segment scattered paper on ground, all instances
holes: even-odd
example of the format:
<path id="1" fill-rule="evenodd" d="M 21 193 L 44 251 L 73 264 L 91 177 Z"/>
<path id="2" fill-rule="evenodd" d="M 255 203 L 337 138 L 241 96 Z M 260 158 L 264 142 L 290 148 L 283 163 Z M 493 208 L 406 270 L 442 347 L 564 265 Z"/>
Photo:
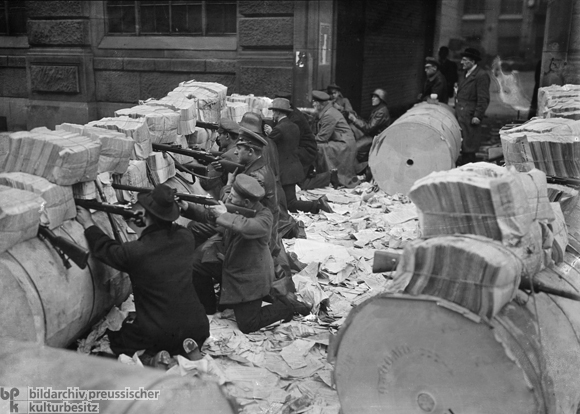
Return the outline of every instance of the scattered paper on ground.
<path id="1" fill-rule="evenodd" d="M 306 267 L 293 275 L 299 298 L 313 307 L 312 314 L 307 317 L 296 317 L 290 323 L 279 323 L 248 335 L 243 334 L 237 327 L 231 309 L 210 317 L 211 336 L 203 346 L 204 359 L 198 361 L 190 361 L 180 356 L 166 375 L 191 375 L 222 384 L 227 392 L 236 399 L 244 414 L 283 413 L 336 414 L 340 413 L 340 404 L 331 379 L 332 367 L 327 361 L 327 350 L 330 336 L 335 334 L 352 308 L 366 299 L 384 291 L 391 281 L 388 274 L 373 274 L 371 270 L 375 250 L 390 248 L 402 248 L 406 241 L 418 237 L 416 208 L 402 195 L 390 196 L 366 183 L 354 189 L 321 189 L 299 192 L 299 198 L 314 200 L 325 194 L 328 198 L 335 213 L 308 214 L 299 212 L 295 218 L 304 222 L 307 239 L 284 240 L 287 251 L 295 254 Z M 108 349 L 108 343 L 101 338 L 106 329 L 119 329 L 121 323 L 129 312 L 134 310 L 134 305 L 130 299 L 120 309 L 114 308 L 103 321 L 96 325 L 87 338 L 79 341 L 78 352 L 94 353 Z M 122 356 L 124 363 L 138 364 L 134 356 Z"/>

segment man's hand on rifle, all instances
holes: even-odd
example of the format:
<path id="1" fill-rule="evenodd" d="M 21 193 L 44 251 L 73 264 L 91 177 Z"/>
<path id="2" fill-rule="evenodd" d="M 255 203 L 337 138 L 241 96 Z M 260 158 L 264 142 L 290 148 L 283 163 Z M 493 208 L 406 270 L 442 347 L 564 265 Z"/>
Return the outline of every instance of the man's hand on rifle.
<path id="1" fill-rule="evenodd" d="M 84 229 L 86 229 L 96 224 L 93 221 L 91 213 L 86 209 L 82 207 L 78 206 L 76 207 L 77 213 L 76 220 L 82 225 Z"/>
<path id="2" fill-rule="evenodd" d="M 266 135 L 270 135 L 270 134 L 272 131 L 272 127 L 270 125 L 266 124 L 264 124 L 263 129 Z"/>
<path id="3" fill-rule="evenodd" d="M 219 172 L 223 171 L 223 167 L 222 163 L 218 160 L 219 161 L 214 161 L 209 164 L 214 170 Z"/>
<path id="4" fill-rule="evenodd" d="M 211 215 L 215 218 L 217 218 L 228 211 L 225 205 L 221 200 L 218 205 L 213 205 L 208 207 L 209 210 Z"/>

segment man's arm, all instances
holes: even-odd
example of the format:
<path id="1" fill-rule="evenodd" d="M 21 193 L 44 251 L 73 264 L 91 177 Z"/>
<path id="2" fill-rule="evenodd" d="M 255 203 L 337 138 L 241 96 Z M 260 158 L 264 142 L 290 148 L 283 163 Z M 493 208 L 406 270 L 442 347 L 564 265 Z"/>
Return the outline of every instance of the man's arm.
<path id="1" fill-rule="evenodd" d="M 245 239 L 256 239 L 270 236 L 273 223 L 273 215 L 266 207 L 260 210 L 255 217 L 251 218 L 246 217 L 236 214 L 229 213 L 224 210 L 225 206 L 212 206 L 210 209 L 216 217 L 216 224 L 240 234 Z"/>
<path id="2" fill-rule="evenodd" d="M 369 136 L 374 136 L 378 133 L 381 128 L 386 128 L 390 122 L 390 118 L 388 110 L 385 106 L 379 110 L 374 113 L 369 122 L 366 122 L 360 118 L 356 118 L 353 122 L 354 125 L 364 133 Z"/>
<path id="3" fill-rule="evenodd" d="M 317 142 L 324 143 L 328 142 L 332 136 L 335 130 L 338 120 L 326 112 L 320 120 L 319 122 L 320 128 L 315 138 Z"/>

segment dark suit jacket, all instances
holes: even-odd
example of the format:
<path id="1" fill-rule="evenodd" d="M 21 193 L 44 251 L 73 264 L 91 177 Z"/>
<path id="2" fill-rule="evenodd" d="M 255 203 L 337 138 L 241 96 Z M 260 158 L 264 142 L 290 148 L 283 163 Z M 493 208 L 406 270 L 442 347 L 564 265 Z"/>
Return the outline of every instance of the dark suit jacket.
<path id="1" fill-rule="evenodd" d="M 300 139 L 298 151 L 298 157 L 303 166 L 305 171 L 308 171 L 309 167 L 313 164 L 316 159 L 317 153 L 317 145 L 314 134 L 307 119 L 302 112 L 295 108 L 293 108 L 293 112 L 289 114 L 288 118 L 298 126 L 300 131 Z"/>
<path id="2" fill-rule="evenodd" d="M 278 155 L 280 170 L 280 181 L 282 185 L 295 184 L 301 182 L 304 178 L 304 171 L 298 156 L 298 151 L 300 140 L 300 131 L 298 126 L 287 117 L 285 117 L 276 124 L 269 136 L 276 144 L 278 151 Z"/>
<path id="3" fill-rule="evenodd" d="M 483 121 L 485 112 L 490 102 L 490 78 L 488 74 L 485 70 L 478 66 L 467 78 L 464 73 L 460 76 L 457 93 L 455 100 L 455 108 L 456 116 L 461 127 L 463 140 L 462 145 L 463 152 L 477 152 L 481 141 L 480 127 L 471 123 L 472 118 L 476 117 Z"/>

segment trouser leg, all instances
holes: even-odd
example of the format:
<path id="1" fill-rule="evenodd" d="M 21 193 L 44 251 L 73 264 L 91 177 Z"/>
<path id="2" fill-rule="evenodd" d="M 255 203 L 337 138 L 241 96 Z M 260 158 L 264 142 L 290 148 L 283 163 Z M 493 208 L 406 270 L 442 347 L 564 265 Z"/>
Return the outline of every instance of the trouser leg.
<path id="1" fill-rule="evenodd" d="M 197 248 L 194 253 L 194 259 L 192 277 L 194 287 L 201 303 L 204 307 L 206 314 L 214 314 L 217 309 L 217 302 L 214 289 L 214 279 L 221 282 L 222 263 L 202 263 L 203 252 L 201 248 Z"/>
<path id="2" fill-rule="evenodd" d="M 306 201 L 298 200 L 296 194 L 295 184 L 289 184 L 283 186 L 284 193 L 285 195 L 288 208 L 289 211 L 294 212 L 301 211 L 315 213 L 317 207 L 317 203 L 312 201 Z"/>
<path id="3" fill-rule="evenodd" d="M 249 333 L 254 332 L 264 327 L 281 320 L 291 320 L 294 311 L 291 308 L 279 301 L 275 301 L 272 305 L 261 306 L 263 300 L 259 299 L 234 305 L 232 305 L 239 329 L 244 333 Z"/>

